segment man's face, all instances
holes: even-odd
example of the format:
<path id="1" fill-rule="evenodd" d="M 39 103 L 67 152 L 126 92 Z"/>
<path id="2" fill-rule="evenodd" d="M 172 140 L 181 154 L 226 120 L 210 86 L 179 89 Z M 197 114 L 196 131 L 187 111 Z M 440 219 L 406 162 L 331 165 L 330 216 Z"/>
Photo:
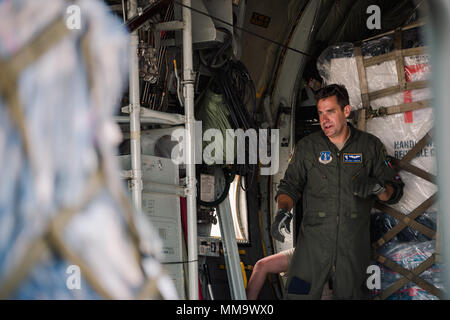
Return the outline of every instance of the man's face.
<path id="1" fill-rule="evenodd" d="M 328 138 L 336 138 L 345 133 L 346 122 L 346 118 L 350 115 L 350 106 L 348 105 L 344 107 L 344 110 L 342 110 L 337 101 L 337 96 L 331 96 L 331 97 L 320 99 L 317 106 L 318 110 L 319 118 L 321 127 L 323 131 Z"/>

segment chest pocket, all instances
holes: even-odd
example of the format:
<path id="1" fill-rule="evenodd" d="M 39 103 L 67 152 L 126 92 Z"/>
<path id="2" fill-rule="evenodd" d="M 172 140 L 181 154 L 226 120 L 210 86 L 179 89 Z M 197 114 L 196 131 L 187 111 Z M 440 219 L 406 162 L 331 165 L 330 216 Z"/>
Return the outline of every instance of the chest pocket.
<path id="1" fill-rule="evenodd" d="M 343 163 L 342 165 L 343 171 L 344 173 L 343 178 L 345 177 L 348 181 L 352 181 L 357 177 L 363 175 L 361 176 L 366 176 L 368 175 L 367 166 L 363 163 Z"/>
<path id="2" fill-rule="evenodd" d="M 326 194 L 328 190 L 329 185 L 328 176 L 327 170 L 316 164 L 309 160 L 306 160 L 308 185 L 311 193 L 317 196 Z"/>
<path id="3" fill-rule="evenodd" d="M 345 153 L 340 160 L 342 165 L 343 170 L 348 181 L 351 181 L 358 176 L 370 176 L 372 171 L 372 159 L 368 157 L 367 156 L 366 154 L 362 154 L 361 161 L 359 162 L 346 161 L 346 157 L 344 159 Z"/>

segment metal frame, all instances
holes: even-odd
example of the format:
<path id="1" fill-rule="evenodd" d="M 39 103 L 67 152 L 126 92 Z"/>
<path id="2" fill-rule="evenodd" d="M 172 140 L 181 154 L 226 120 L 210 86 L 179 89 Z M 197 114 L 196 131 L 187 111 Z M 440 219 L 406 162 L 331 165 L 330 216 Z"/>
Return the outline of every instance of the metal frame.
<path id="1" fill-rule="evenodd" d="M 197 234 L 197 218 L 196 195 L 195 151 L 195 129 L 194 106 L 194 85 L 195 77 L 193 69 L 192 32 L 192 23 L 190 7 L 191 7 L 191 0 L 183 0 L 183 4 L 182 13 L 184 25 L 183 32 L 183 77 L 184 75 L 183 87 L 186 122 L 186 161 L 187 189 L 187 210 L 188 254 L 189 294 L 189 299 L 194 300 L 198 300 L 198 257 Z"/>
<path id="2" fill-rule="evenodd" d="M 152 111 L 140 107 L 139 98 L 139 76 L 137 50 L 138 44 L 137 25 L 132 29 L 130 45 L 130 96 L 129 117 L 116 117 L 119 122 L 130 120 L 131 158 L 132 200 L 137 211 L 141 212 L 142 202 L 142 193 L 143 189 L 142 178 L 140 146 L 140 122 L 153 123 L 164 123 L 174 125 L 184 123 L 186 128 L 186 161 L 187 185 L 183 192 L 179 187 L 172 187 L 154 183 L 154 191 L 166 194 L 186 195 L 187 199 L 188 261 L 188 299 L 193 300 L 198 300 L 198 262 L 197 229 L 196 186 L 195 172 L 194 107 L 194 82 L 195 78 L 193 70 L 192 47 L 192 27 L 191 12 L 188 8 L 192 5 L 190 0 L 183 0 L 183 22 L 175 24 L 176 29 L 182 27 L 183 39 L 183 94 L 185 110 L 185 116 Z M 137 0 L 129 0 L 129 12 L 128 16 L 129 22 L 137 21 Z M 168 1 L 160 1 L 158 5 L 163 4 Z M 168 25 L 171 29 L 174 25 Z"/>
<path id="3" fill-rule="evenodd" d="M 196 202 L 195 143 L 194 90 L 195 77 L 193 65 L 192 30 L 191 0 L 182 0 L 182 21 L 173 21 L 168 23 L 155 25 L 158 30 L 166 27 L 171 30 L 182 29 L 183 67 L 182 94 L 181 101 L 185 109 L 185 115 L 172 114 L 145 109 L 139 106 L 139 79 L 137 49 L 138 42 L 137 27 L 131 32 L 130 85 L 130 106 L 123 108 L 123 112 L 130 112 L 130 117 L 116 117 L 116 121 L 123 122 L 130 121 L 131 156 L 131 172 L 125 172 L 124 175 L 132 178 L 132 194 L 133 202 L 137 210 L 141 210 L 142 193 L 143 189 L 141 164 L 140 143 L 140 123 L 161 123 L 173 125 L 184 124 L 186 131 L 184 151 L 186 155 L 186 188 L 161 184 L 151 183 L 150 192 L 155 193 L 168 194 L 176 196 L 187 196 L 187 207 L 188 291 L 188 299 L 193 300 L 198 300 L 199 289 L 198 284 L 198 265 L 197 210 Z M 218 207 L 228 277 L 230 284 L 231 295 L 233 299 L 246 299 L 244 284 L 229 201 L 225 201 Z M 133 20 L 137 13 L 137 0 L 130 0 L 129 21 Z M 161 0 L 156 6 L 165 1 Z"/>
<path id="4" fill-rule="evenodd" d="M 238 249 L 234 227 L 232 213 L 228 195 L 227 197 L 216 209 L 219 220 L 219 223 L 225 260 L 227 275 L 229 282 L 231 296 L 232 300 L 246 300 L 246 294 Z M 221 179 L 219 173 L 223 170 L 217 169 L 214 176 L 215 184 L 218 186 L 218 190 L 222 190 L 225 183 L 223 179 Z"/>
<path id="5" fill-rule="evenodd" d="M 138 41 L 137 29 L 131 33 L 130 46 L 130 63 L 129 86 L 130 104 L 129 108 L 130 114 L 130 137 L 131 159 L 131 167 L 132 173 L 131 178 L 132 198 L 135 209 L 140 212 L 142 208 L 142 199 L 141 194 L 143 189 L 141 163 L 140 150 L 140 105 L 139 82 L 139 64 L 137 55 Z M 128 19 L 130 20 L 137 15 L 137 0 L 129 0 L 129 4 Z"/>

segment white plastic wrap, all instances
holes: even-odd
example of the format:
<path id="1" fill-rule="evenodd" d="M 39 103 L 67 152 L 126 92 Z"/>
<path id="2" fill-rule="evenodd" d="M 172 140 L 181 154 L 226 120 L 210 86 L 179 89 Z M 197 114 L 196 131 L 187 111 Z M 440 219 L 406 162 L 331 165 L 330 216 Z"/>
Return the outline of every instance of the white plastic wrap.
<path id="1" fill-rule="evenodd" d="M 429 107 L 405 113 L 395 114 L 383 117 L 378 117 L 368 120 L 366 126 L 366 131 L 379 137 L 385 146 L 389 155 L 399 159 L 403 158 L 414 145 L 432 129 L 434 122 L 434 116 L 433 109 Z M 413 210 L 437 191 L 436 185 L 406 171 L 403 170 L 399 173 L 405 185 L 404 190 L 404 194 L 400 202 L 392 207 L 406 214 Z M 405 60 L 411 63 L 406 69 L 405 75 L 407 80 L 427 80 L 430 75 L 430 70 L 428 60 L 425 56 L 407 57 Z M 436 174 L 437 170 L 434 148 L 434 144 L 431 142 L 409 163 L 432 174 Z M 426 88 L 424 89 L 414 90 L 396 94 L 396 99 L 392 98 L 392 102 L 387 101 L 387 103 L 396 104 L 413 102 L 430 98 L 430 89 Z M 403 101 L 397 100 L 403 97 Z M 431 210 L 436 210 L 434 206 Z M 392 97 L 386 97 L 385 100 Z"/>
<path id="2" fill-rule="evenodd" d="M 29 244 L 46 232 L 49 221 L 59 213 L 61 208 L 72 208 L 81 202 L 89 177 L 99 169 L 95 146 L 99 149 L 105 161 L 107 179 L 112 189 L 121 188 L 118 165 L 113 156 L 121 133 L 113 120 L 113 114 L 126 80 L 128 61 L 128 35 L 101 1 L 83 0 L 76 3 L 80 8 L 82 25 L 80 30 L 71 30 L 67 36 L 48 50 L 34 63 L 26 68 L 19 78 L 18 87 L 29 133 L 31 152 L 39 169 L 34 173 L 23 153 L 20 137 L 2 98 L 0 102 L 0 232 L 0 287 L 28 253 Z M 125 216 L 107 188 L 102 187 L 85 208 L 75 214 L 61 232 L 65 244 L 84 261 L 99 284 L 115 299 L 132 299 L 139 292 L 145 279 L 141 268 L 136 259 L 134 246 L 127 232 Z M 0 1 L 0 56 L 3 60 L 13 55 L 55 18 L 65 18 L 66 10 L 73 2 L 59 0 L 20 0 L 16 1 Z M 82 272 L 80 289 L 67 287 L 69 262 L 49 250 L 32 268 L 28 275 L 10 297 L 14 299 L 93 299 L 101 297 L 85 280 Z M 150 278 L 155 278 L 163 296 L 172 299 L 177 297 L 175 289 L 167 276 L 157 278 L 161 265 L 155 258 L 160 251 L 161 241 L 141 216 L 136 216 L 136 226 L 142 240 L 140 251 L 146 255 L 144 268 Z M 93 60 L 93 87 L 89 90 L 84 60 L 79 46 L 81 35 L 89 29 L 89 43 Z"/>
<path id="3" fill-rule="evenodd" d="M 378 137 L 383 142 L 389 155 L 393 156 L 399 159 L 403 158 L 407 153 L 428 132 L 432 129 L 434 121 L 434 116 L 432 108 L 423 109 L 412 111 L 413 123 L 405 123 L 405 114 L 396 114 L 383 117 L 374 118 L 367 121 L 366 131 Z M 437 186 L 434 184 L 402 169 L 399 174 L 405 184 L 403 197 L 397 205 L 392 205 L 392 207 L 406 214 L 413 210 L 437 191 Z M 437 172 L 434 144 L 431 142 L 423 148 L 421 152 L 409 163 L 430 173 L 435 175 Z M 430 210 L 435 210 L 435 206 Z"/>
<path id="4" fill-rule="evenodd" d="M 354 46 L 351 42 L 343 44 L 329 47 L 323 51 L 317 61 L 317 67 L 325 85 L 335 83 L 344 85 L 348 89 L 350 104 L 353 111 L 362 108 L 361 93 L 358 71 L 355 57 L 353 55 Z M 398 84 L 397 68 L 394 60 L 390 60 L 365 68 L 369 93 L 388 88 Z M 398 93 L 370 101 L 371 107 L 375 110 L 381 107 L 386 107 L 401 104 L 407 102 L 417 101 L 431 98 L 431 91 L 427 88 L 422 89 L 417 89 L 407 93 Z M 429 58 L 427 54 L 422 55 L 410 56 L 404 58 L 405 73 L 406 81 L 428 80 L 430 76 Z M 363 43 L 362 51 L 364 58 L 367 58 L 390 52 L 392 49 L 393 42 L 392 37 L 385 37 L 378 39 Z"/>

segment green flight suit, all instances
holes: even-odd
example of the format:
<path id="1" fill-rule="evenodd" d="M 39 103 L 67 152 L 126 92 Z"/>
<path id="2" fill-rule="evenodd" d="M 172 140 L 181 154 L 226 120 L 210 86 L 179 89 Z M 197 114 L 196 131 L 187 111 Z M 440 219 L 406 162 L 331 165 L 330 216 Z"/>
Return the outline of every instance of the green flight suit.
<path id="1" fill-rule="evenodd" d="M 333 286 L 333 296 L 337 299 L 364 299 L 368 297 L 366 282 L 368 275 L 366 270 L 370 263 L 371 252 L 370 237 L 370 211 L 377 197 L 371 195 L 369 199 L 363 199 L 353 195 L 353 178 L 359 175 L 367 175 L 377 178 L 383 183 L 388 182 L 396 186 L 396 173 L 385 160 L 387 153 L 381 141 L 375 136 L 350 126 L 350 136 L 340 151 L 320 130 L 302 139 L 297 143 L 293 157 L 280 183 L 277 195 L 286 194 L 292 198 L 295 204 L 303 193 L 303 218 L 297 241 L 296 249 L 289 269 L 285 295 L 286 299 L 320 299 L 325 282 L 331 279 Z"/>

